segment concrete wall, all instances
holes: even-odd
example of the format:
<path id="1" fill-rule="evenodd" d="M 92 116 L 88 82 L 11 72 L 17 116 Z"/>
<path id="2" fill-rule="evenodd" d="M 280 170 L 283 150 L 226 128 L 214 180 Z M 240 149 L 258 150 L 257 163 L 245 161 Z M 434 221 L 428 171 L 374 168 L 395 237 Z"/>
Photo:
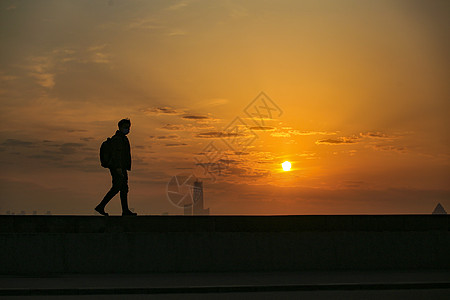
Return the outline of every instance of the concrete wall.
<path id="1" fill-rule="evenodd" d="M 208 271 L 334 270 L 340 269 L 361 270 L 390 269 L 400 270 L 421 269 L 450 269 L 450 215 L 375 215 L 348 216 L 149 216 L 127 217 L 73 216 L 0 216 L 0 274 L 106 273 L 118 273 Z"/>

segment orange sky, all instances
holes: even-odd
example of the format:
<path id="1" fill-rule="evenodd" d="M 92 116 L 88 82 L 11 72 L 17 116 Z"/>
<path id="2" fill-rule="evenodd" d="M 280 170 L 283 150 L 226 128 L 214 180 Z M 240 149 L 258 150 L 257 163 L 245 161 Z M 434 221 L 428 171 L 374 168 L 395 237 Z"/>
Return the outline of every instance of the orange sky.
<path id="1" fill-rule="evenodd" d="M 361 214 L 430 213 L 439 201 L 449 212 L 450 206 L 450 112 L 449 63 L 450 5 L 447 1 L 119 1 L 0 1 L 0 88 L 1 112 L 0 146 L 2 169 L 0 176 L 0 214 L 19 211 L 60 214 L 90 214 L 112 184 L 109 172 L 100 166 L 98 152 L 101 142 L 115 132 L 119 119 L 131 118 L 132 169 L 129 173 L 129 205 L 141 214 L 182 213 L 167 197 L 167 183 L 176 174 L 200 174 L 196 161 L 206 158 L 205 148 L 212 142 L 220 154 L 221 172 L 213 172 L 215 180 L 204 178 L 205 202 L 213 214 Z M 279 109 L 261 123 L 261 118 L 251 119 L 244 110 L 263 91 Z M 241 149 L 229 147 L 233 137 L 227 136 L 227 127 L 235 120 L 242 122 L 240 138 L 256 137 L 248 146 Z M 121 213 L 118 194 L 105 209 L 113 214 Z M 292 162 L 292 171 L 283 172 L 280 165 L 285 159 Z"/>

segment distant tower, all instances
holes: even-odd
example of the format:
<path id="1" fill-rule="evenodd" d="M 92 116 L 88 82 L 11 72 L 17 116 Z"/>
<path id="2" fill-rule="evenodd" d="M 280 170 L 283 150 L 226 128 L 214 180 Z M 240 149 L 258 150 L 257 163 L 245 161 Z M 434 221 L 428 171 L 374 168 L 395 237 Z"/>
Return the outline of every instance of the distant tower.
<path id="1" fill-rule="evenodd" d="M 191 204 L 188 204 L 184 205 L 184 215 L 192 215 L 192 206 Z"/>
<path id="2" fill-rule="evenodd" d="M 204 209 L 203 185 L 203 182 L 195 180 L 194 184 L 193 191 L 193 214 L 196 215 L 209 215 L 209 209 Z"/>
<path id="3" fill-rule="evenodd" d="M 434 215 L 446 215 L 447 213 L 443 207 L 439 202 L 432 213 Z"/>

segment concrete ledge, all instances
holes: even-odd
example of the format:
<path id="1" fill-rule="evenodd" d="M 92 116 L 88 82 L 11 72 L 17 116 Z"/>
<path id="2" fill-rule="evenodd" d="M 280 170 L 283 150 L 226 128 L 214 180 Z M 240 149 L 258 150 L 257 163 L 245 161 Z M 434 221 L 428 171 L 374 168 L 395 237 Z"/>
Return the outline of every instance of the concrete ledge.
<path id="1" fill-rule="evenodd" d="M 259 271 L 308 270 L 393 270 L 416 269 L 450 269 L 450 245 L 449 216 L 413 215 L 362 215 L 356 216 L 149 216 L 127 217 L 67 216 L 0 216 L 0 274 L 106 273 L 185 272 Z"/>
<path id="2" fill-rule="evenodd" d="M 249 286 L 245 285 L 227 286 L 228 285 L 216 286 L 189 286 L 167 287 L 129 288 L 70 288 L 60 289 L 56 288 L 50 289 L 0 289 L 0 296 L 27 296 L 84 295 L 134 295 L 157 294 L 199 294 L 222 293 L 244 293 L 267 292 L 307 291 L 344 291 L 367 290 L 428 290 L 433 289 L 446 290 L 450 290 L 450 282 L 416 283 L 374 283 L 330 284 L 300 284 L 278 285 L 253 285 Z"/>

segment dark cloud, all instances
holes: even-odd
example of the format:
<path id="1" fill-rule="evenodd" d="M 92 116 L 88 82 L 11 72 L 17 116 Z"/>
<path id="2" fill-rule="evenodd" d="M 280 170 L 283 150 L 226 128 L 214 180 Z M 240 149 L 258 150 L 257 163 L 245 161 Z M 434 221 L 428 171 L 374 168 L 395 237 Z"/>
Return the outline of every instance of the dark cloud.
<path id="1" fill-rule="evenodd" d="M 170 144 L 165 144 L 165 146 L 170 147 L 185 146 L 189 145 L 185 143 L 168 143 Z"/>
<path id="2" fill-rule="evenodd" d="M 27 156 L 27 157 L 35 159 L 40 159 L 47 160 L 58 161 L 62 160 L 62 157 L 57 155 L 41 154 L 34 154 L 36 155 L 31 155 Z"/>
<path id="3" fill-rule="evenodd" d="M 178 139 L 181 137 L 175 134 L 170 134 L 168 135 L 160 135 L 155 137 L 156 139 L 161 140 L 169 140 Z"/>
<path id="4" fill-rule="evenodd" d="M 161 127 L 161 129 L 172 130 L 182 130 L 184 129 L 183 125 L 169 124 L 165 124 L 165 125 Z"/>
<path id="5" fill-rule="evenodd" d="M 67 132 L 87 132 L 87 130 L 83 129 L 68 129 Z"/>
<path id="6" fill-rule="evenodd" d="M 229 176 L 233 175 L 238 177 L 249 178 L 261 178 L 266 177 L 270 175 L 270 171 L 266 170 L 252 169 L 236 167 L 229 167 L 224 169 L 223 168 L 222 172 L 225 176 Z"/>
<path id="7" fill-rule="evenodd" d="M 82 143 L 57 143 L 52 145 L 47 145 L 49 146 L 59 148 L 59 151 L 49 150 L 46 149 L 42 152 L 55 155 L 66 154 L 72 154 L 78 152 L 79 149 L 83 149 L 86 151 L 92 151 L 97 149 L 89 148 L 80 148 L 86 146 L 86 144 Z"/>
<path id="8" fill-rule="evenodd" d="M 80 140 L 88 142 L 91 140 L 95 140 L 94 139 L 93 137 L 84 137 L 80 138 Z"/>
<path id="9" fill-rule="evenodd" d="M 365 133 L 360 133 L 361 138 L 362 137 L 373 138 L 388 138 L 392 137 L 387 135 L 387 134 L 380 132 L 363 132 Z"/>
<path id="10" fill-rule="evenodd" d="M 402 146 L 388 145 L 373 145 L 373 149 L 381 151 L 391 151 L 401 153 L 405 153 L 407 152 L 407 148 Z"/>
<path id="11" fill-rule="evenodd" d="M 194 115 L 191 114 L 187 115 L 183 115 L 182 117 L 183 119 L 198 120 L 204 120 L 211 119 L 210 117 L 202 115 Z"/>
<path id="12" fill-rule="evenodd" d="M 194 137 L 203 138 L 228 138 L 240 136 L 247 136 L 243 133 L 230 132 L 218 131 L 212 131 L 208 132 L 199 133 Z"/>
<path id="13" fill-rule="evenodd" d="M 234 154 L 237 155 L 248 155 L 249 153 L 249 152 L 235 151 Z"/>
<path id="14" fill-rule="evenodd" d="M 34 147 L 35 145 L 33 142 L 20 140 L 18 139 L 7 139 L 1 144 L 3 145 L 9 147 L 7 146 L 16 147 L 24 147 L 28 148 L 30 147 Z"/>
<path id="15" fill-rule="evenodd" d="M 357 138 L 353 138 L 341 137 L 342 138 L 334 139 L 328 139 L 320 140 L 316 141 L 316 144 L 337 145 L 342 144 L 352 144 L 357 142 L 356 139 Z"/>
<path id="16" fill-rule="evenodd" d="M 72 154 L 76 152 L 77 152 L 78 149 L 76 148 L 79 148 L 85 145 L 86 144 L 78 143 L 65 143 L 61 145 L 60 148 L 61 153 L 66 154 Z"/>
<path id="17" fill-rule="evenodd" d="M 236 163 L 238 162 L 237 160 L 229 159 L 219 159 L 218 162 L 220 163 L 227 164 L 227 165 L 232 163 Z"/>
<path id="18" fill-rule="evenodd" d="M 184 112 L 180 110 L 175 109 L 170 107 L 154 107 L 150 108 L 140 109 L 140 111 L 146 113 L 144 114 L 160 115 L 158 114 L 176 115 L 183 114 Z"/>

